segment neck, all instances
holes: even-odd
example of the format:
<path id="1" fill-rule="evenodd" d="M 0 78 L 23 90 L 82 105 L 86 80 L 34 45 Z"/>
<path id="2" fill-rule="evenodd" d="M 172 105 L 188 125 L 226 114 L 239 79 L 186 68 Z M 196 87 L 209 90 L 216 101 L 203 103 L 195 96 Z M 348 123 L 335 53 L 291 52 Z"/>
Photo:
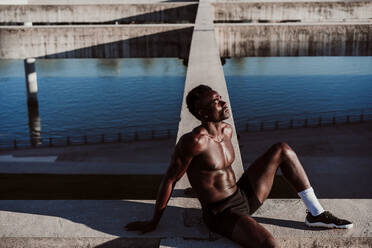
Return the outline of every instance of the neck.
<path id="1" fill-rule="evenodd" d="M 217 137 L 223 135 L 222 126 L 222 122 L 202 122 L 202 124 L 201 124 L 208 132 L 211 137 Z"/>

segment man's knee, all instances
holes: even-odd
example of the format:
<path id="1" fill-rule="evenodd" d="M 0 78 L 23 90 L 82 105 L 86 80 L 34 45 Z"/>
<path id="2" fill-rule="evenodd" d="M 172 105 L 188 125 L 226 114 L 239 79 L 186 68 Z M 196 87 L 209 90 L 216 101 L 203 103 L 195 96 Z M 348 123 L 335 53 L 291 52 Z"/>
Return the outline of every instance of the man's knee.
<path id="1" fill-rule="evenodd" d="M 283 154 L 287 155 L 291 153 L 293 153 L 293 151 L 289 145 L 287 143 L 283 142 L 279 142 L 275 144 L 274 143 L 273 148 L 274 150 Z"/>

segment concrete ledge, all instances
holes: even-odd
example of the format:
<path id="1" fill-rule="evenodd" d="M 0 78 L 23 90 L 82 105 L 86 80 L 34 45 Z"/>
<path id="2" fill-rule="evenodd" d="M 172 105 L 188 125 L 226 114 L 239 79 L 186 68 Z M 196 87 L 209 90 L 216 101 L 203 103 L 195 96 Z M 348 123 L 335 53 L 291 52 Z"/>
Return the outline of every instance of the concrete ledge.
<path id="1" fill-rule="evenodd" d="M 285 24 L 215 24 L 216 37 L 221 57 L 268 56 L 372 56 L 372 23 L 287 23 Z"/>
<path id="2" fill-rule="evenodd" d="M 18 27 L 10 26 L 4 26 L 0 27 L 0 57 L 4 59 L 11 58 L 23 58 L 27 57 L 44 58 L 117 58 L 140 57 L 171 57 L 188 58 L 189 50 L 193 28 L 193 24 L 169 24 L 167 25 L 111 25 L 69 26 Z"/>
<path id="3" fill-rule="evenodd" d="M 19 247 L 26 242 L 34 241 L 41 247 L 63 247 L 64 242 L 69 241 L 77 247 L 90 247 L 100 244 L 109 244 L 121 238 L 123 243 L 138 242 L 142 245 L 144 240 L 149 243 L 149 247 L 161 239 L 162 247 L 213 247 L 232 247 L 231 242 L 219 236 L 209 232 L 202 221 L 199 203 L 191 198 L 181 198 L 177 201 L 171 200 L 156 231 L 142 235 L 125 231 L 122 226 L 131 221 L 151 218 L 154 201 L 140 200 L 96 200 L 92 201 L 82 200 L 78 201 L 66 200 L 51 201 L 23 200 L 10 200 L 0 201 L 0 241 L 4 241 L 0 247 Z M 372 220 L 372 199 L 319 199 L 323 206 L 338 216 L 350 219 L 354 222 L 354 228 L 347 230 L 333 230 L 309 228 L 304 225 L 305 208 L 300 199 L 268 199 L 254 216 L 257 221 L 270 231 L 283 247 L 370 247 L 372 243 L 372 230 L 370 224 Z M 181 201 L 187 201 L 194 207 L 187 209 L 182 207 Z M 137 246 L 133 243 L 133 247 L 142 247 Z M 189 243 L 192 246 L 184 246 Z"/>
<path id="4" fill-rule="evenodd" d="M 70 247 L 79 248 L 89 248 L 93 247 L 98 248 L 153 248 L 159 247 L 160 242 L 160 238 L 42 238 L 44 237 L 36 238 L 16 238 L 0 237 L 0 248 L 25 248 L 23 247 L 32 248 L 72 248 Z"/>
<path id="5" fill-rule="evenodd" d="M 214 8 L 215 22 L 224 21 L 230 22 L 249 21 L 255 22 L 260 21 L 301 21 L 324 22 L 332 20 L 343 21 L 346 19 L 352 20 L 368 19 L 372 18 L 372 1 L 313 1 L 305 2 L 296 0 L 291 2 L 285 1 L 272 1 L 268 2 L 260 1 L 235 1 L 217 2 L 213 4 Z"/>
<path id="6" fill-rule="evenodd" d="M 168 2 L 159 2 L 157 3 L 134 3 L 128 4 L 124 3 L 118 4 L 109 4 L 105 3 L 97 4 L 78 4 L 68 5 L 64 4 L 50 5 L 0 5 L 0 23 L 21 23 L 25 22 L 48 23 L 104 23 L 108 22 L 129 23 L 133 22 L 138 23 L 148 22 L 167 23 L 187 22 L 192 23 L 195 19 L 196 11 L 197 7 L 197 3 L 183 2 L 176 3 Z"/>

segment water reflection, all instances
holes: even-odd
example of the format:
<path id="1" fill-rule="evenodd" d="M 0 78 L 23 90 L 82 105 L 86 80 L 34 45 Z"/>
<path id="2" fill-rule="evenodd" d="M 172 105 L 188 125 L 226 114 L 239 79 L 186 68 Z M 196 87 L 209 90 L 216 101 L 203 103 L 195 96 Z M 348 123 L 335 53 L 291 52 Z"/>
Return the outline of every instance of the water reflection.
<path id="1" fill-rule="evenodd" d="M 104 74 L 104 73 L 108 72 L 113 76 L 115 76 L 120 75 L 121 69 L 120 60 L 118 59 L 98 59 L 96 65 L 96 69 Z"/>
<path id="2" fill-rule="evenodd" d="M 39 109 L 37 101 L 32 103 L 28 103 L 28 118 L 30 141 L 31 145 L 35 147 L 35 146 L 40 145 L 42 144 L 41 131 L 41 120 L 39 114 Z"/>
<path id="3" fill-rule="evenodd" d="M 143 66 L 145 72 L 148 73 L 153 65 L 153 64 L 155 60 L 152 58 L 148 58 L 144 59 L 141 59 L 141 63 Z"/>

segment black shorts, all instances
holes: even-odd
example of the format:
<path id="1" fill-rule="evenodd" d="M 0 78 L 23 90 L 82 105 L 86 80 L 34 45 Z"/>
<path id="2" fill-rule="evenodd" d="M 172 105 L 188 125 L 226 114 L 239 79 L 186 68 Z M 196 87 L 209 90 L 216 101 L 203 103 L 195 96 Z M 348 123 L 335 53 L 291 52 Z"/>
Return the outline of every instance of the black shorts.
<path id="1" fill-rule="evenodd" d="M 250 215 L 254 213 L 262 204 L 258 199 L 252 188 L 247 175 L 243 174 L 242 178 L 237 183 L 238 188 L 236 192 L 230 196 L 218 202 L 207 204 L 203 209 L 203 218 L 206 224 L 210 230 L 219 234 L 227 237 L 231 239 L 232 232 L 238 220 L 241 215 Z"/>

